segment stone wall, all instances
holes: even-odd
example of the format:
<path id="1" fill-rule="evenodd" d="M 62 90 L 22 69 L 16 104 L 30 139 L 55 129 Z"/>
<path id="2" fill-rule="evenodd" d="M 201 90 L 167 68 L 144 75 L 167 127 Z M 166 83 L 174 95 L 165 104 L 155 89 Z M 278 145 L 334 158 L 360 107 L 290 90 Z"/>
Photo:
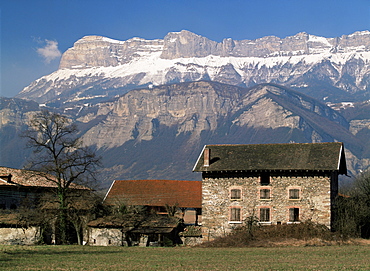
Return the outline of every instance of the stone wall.
<path id="1" fill-rule="evenodd" d="M 12 228 L 6 227 L 8 228 L 0 228 L 0 244 L 13 245 L 33 245 L 37 243 L 40 239 L 40 232 L 39 227 L 17 228 Z"/>
<path id="2" fill-rule="evenodd" d="M 289 221 L 289 208 L 299 208 L 299 221 L 305 221 L 309 220 L 331 227 L 331 197 L 335 196 L 337 187 L 330 176 L 271 176 L 269 185 L 261 185 L 260 176 L 247 177 L 240 176 L 236 177 L 217 178 L 216 177 L 208 178 L 203 178 L 202 188 L 203 192 L 202 209 L 202 228 L 203 241 L 211 240 L 219 236 L 223 236 L 230 232 L 233 228 L 244 225 L 247 218 L 253 216 L 259 219 L 260 213 L 260 208 L 270 208 L 270 221 L 261 223 L 262 224 L 276 224 L 297 223 Z M 240 208 L 240 213 L 241 217 L 240 221 L 230 221 L 230 209 L 233 207 Z M 237 200 L 230 199 L 230 191 L 233 187 L 241 190 L 241 198 Z M 260 199 L 260 189 L 270 189 L 270 199 Z M 289 189 L 299 189 L 299 199 L 289 199 Z M 330 191 L 332 186 L 334 192 Z"/>
<path id="3" fill-rule="evenodd" d="M 202 237 L 181 237 L 181 240 L 184 246 L 194 246 L 198 245 L 202 243 Z"/>
<path id="4" fill-rule="evenodd" d="M 123 234 L 121 230 L 116 228 L 92 228 L 92 226 L 89 230 L 89 245 L 104 246 L 120 246 L 127 245 L 127 243 L 122 239 L 124 238 Z"/>
<path id="5" fill-rule="evenodd" d="M 157 247 L 158 246 L 166 246 L 166 240 L 170 240 L 169 235 L 171 234 L 155 234 L 133 233 L 128 233 L 128 237 L 120 228 L 103 228 L 89 227 L 89 239 L 88 244 L 94 246 L 138 246 L 142 247 L 151 246 Z M 187 242 L 194 245 L 196 238 L 194 239 L 187 239 Z M 198 239 L 202 239 L 198 237 Z M 129 239 L 129 241 L 125 240 Z M 182 239 L 183 241 L 186 239 Z"/>

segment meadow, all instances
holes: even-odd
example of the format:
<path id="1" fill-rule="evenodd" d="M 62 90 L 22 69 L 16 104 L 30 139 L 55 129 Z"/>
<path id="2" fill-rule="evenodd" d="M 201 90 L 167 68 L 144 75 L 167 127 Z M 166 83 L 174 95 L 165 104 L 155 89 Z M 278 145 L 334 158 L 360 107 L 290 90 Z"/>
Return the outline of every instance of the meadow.
<path id="1" fill-rule="evenodd" d="M 335 246 L 269 247 L 237 248 L 206 248 L 184 247 L 103 247 L 81 246 L 0 246 L 0 270 L 126 270 L 370 270 L 370 245 L 336 245 Z"/>

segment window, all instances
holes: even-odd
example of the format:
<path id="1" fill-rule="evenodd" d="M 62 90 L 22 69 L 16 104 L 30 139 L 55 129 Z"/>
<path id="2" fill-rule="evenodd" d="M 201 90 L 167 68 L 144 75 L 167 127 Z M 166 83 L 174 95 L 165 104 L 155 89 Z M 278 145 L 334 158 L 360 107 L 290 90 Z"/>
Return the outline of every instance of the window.
<path id="1" fill-rule="evenodd" d="M 260 185 L 269 185 L 270 183 L 270 177 L 269 173 L 262 173 L 260 177 Z"/>
<path id="2" fill-rule="evenodd" d="M 269 222 L 270 220 L 270 208 L 260 208 L 260 222 Z"/>
<path id="3" fill-rule="evenodd" d="M 299 221 L 299 208 L 289 208 L 289 222 L 295 222 Z"/>
<path id="4" fill-rule="evenodd" d="M 237 207 L 234 207 L 230 208 L 230 221 L 235 222 L 240 222 L 241 220 L 241 208 Z"/>
<path id="5" fill-rule="evenodd" d="M 300 199 L 300 190 L 295 188 L 296 189 L 289 189 L 289 199 Z"/>
<path id="6" fill-rule="evenodd" d="M 260 189 L 260 199 L 270 199 L 270 189 Z"/>
<path id="7" fill-rule="evenodd" d="M 230 190 L 230 196 L 231 200 L 240 200 L 241 198 L 241 189 L 238 188 L 234 188 Z"/>

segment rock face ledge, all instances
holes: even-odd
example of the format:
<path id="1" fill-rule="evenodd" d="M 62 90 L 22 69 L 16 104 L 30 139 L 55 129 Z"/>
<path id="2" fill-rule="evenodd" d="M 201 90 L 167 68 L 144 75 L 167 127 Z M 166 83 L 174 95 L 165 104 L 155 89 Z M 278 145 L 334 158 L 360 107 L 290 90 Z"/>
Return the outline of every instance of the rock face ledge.
<path id="1" fill-rule="evenodd" d="M 139 38 L 135 38 L 124 41 L 119 41 L 99 36 L 86 36 L 76 42 L 73 47 L 68 50 L 64 53 L 60 64 L 60 68 L 76 68 L 104 66 L 103 67 L 122 65 L 129 62 L 133 59 L 142 55 L 156 52 L 160 52 L 160 58 L 165 59 L 170 59 L 213 56 L 231 57 L 268 57 L 302 55 L 312 55 L 322 53 L 366 52 L 370 50 L 370 32 L 365 31 L 343 36 L 338 38 L 327 38 L 310 35 L 306 33 L 299 33 L 293 36 L 282 39 L 274 36 L 269 36 L 254 40 L 243 40 L 239 41 L 229 38 L 225 39 L 221 42 L 217 42 L 185 30 L 178 32 L 171 32 L 167 34 L 163 40 L 147 40 Z"/>
<path id="2" fill-rule="evenodd" d="M 192 173 L 192 168 L 204 144 L 237 144 L 307 142 L 345 142 L 348 169 L 352 172 L 366 169 L 370 164 L 368 137 L 370 130 L 366 124 L 368 120 L 351 113 L 353 121 L 349 122 L 339 113 L 319 101 L 288 88 L 274 84 L 263 84 L 248 88 L 207 81 L 200 81 L 158 86 L 133 90 L 109 101 L 73 108 L 56 109 L 73 119 L 79 126 L 84 143 L 93 148 L 102 156 L 105 169 L 103 173 L 105 180 L 120 179 L 168 179 L 191 180 L 199 177 Z M 13 135 L 26 127 L 25 122 L 39 109 L 30 102 L 18 101 L 15 106 L 8 100 L 0 112 L 8 117 L 0 128 L 3 146 L 10 146 L 2 150 L 3 157 L 7 157 L 6 166 L 19 167 L 30 154 L 24 152 L 24 145 Z M 18 105 L 22 102 L 28 105 L 29 111 L 24 113 Z M 360 114 L 367 112 L 365 105 Z"/>
<path id="3" fill-rule="evenodd" d="M 188 132 L 193 140 L 199 140 L 203 131 L 215 133 L 223 126 L 228 126 L 227 129 L 234 129 L 244 127 L 259 129 L 276 129 L 284 127 L 291 130 L 297 129 L 307 135 L 306 141 L 321 141 L 325 139 L 338 139 L 343 135 L 334 136 L 335 132 L 324 127 L 319 121 L 334 122 L 346 135 L 350 136 L 349 131 L 344 131 L 349 128 L 348 122 L 340 115 L 323 104 L 313 99 L 282 87 L 271 85 L 262 85 L 249 89 L 212 82 L 201 81 L 156 87 L 150 90 L 145 89 L 133 90 L 119 98 L 115 102 L 101 103 L 95 114 L 87 114 L 77 120 L 86 123 L 100 116 L 106 116 L 105 120 L 87 131 L 84 136 L 84 141 L 92 145 L 96 144 L 98 148 L 110 148 L 119 146 L 130 140 L 140 141 L 145 140 L 151 140 L 156 136 L 157 128 L 161 126 L 176 128 L 176 136 Z M 315 126 L 321 126 L 326 132 L 321 134 L 313 128 L 315 122 Z"/>
<path id="4" fill-rule="evenodd" d="M 115 66 L 128 63 L 133 59 L 139 56 L 140 53 L 144 53 L 161 52 L 163 49 L 163 40 L 154 40 L 152 41 L 138 38 L 134 38 L 126 41 L 118 41 L 100 36 L 86 36 L 76 42 L 73 47 L 67 50 L 63 55 L 60 64 L 60 69 L 77 69 L 91 67 L 104 67 Z"/>
<path id="5" fill-rule="evenodd" d="M 290 87 L 315 98 L 329 102 L 339 102 L 349 100 L 362 101 L 370 98 L 369 86 L 370 82 L 370 31 L 363 31 L 336 38 L 325 38 L 302 33 L 283 39 L 271 36 L 253 40 L 240 40 L 225 39 L 220 43 L 187 31 L 168 33 L 164 39 L 150 40 L 135 38 L 124 41 L 119 41 L 99 36 L 87 36 L 79 40 L 63 54 L 59 69 L 52 74 L 41 77 L 22 90 L 16 97 L 44 103 L 63 105 L 81 103 L 92 103 L 123 94 L 130 90 L 149 86 L 194 81 L 209 80 L 238 86 L 249 87 L 262 83 L 274 83 Z"/>

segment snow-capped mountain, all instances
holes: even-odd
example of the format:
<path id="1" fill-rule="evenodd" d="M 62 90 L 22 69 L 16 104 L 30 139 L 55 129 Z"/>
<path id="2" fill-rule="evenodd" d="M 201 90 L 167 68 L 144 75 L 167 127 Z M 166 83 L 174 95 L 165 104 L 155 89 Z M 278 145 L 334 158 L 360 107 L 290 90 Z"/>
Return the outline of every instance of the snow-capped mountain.
<path id="1" fill-rule="evenodd" d="M 238 41 L 228 38 L 219 43 L 187 31 L 168 33 L 164 39 L 150 40 L 135 38 L 124 41 L 119 41 L 99 36 L 86 36 L 79 40 L 63 54 L 59 69 L 51 74 L 40 78 L 20 92 L 17 97 L 36 101 L 40 103 L 55 103 L 59 104 L 95 102 L 123 94 L 132 89 L 181 82 L 207 80 L 247 87 L 262 83 L 275 83 L 290 87 L 326 102 L 337 102 L 351 100 L 362 100 L 370 98 L 370 31 L 363 31 L 335 38 L 325 38 L 303 33 L 282 39 L 274 36 L 269 36 L 254 40 L 244 40 Z"/>
<path id="2" fill-rule="evenodd" d="M 104 167 L 102 180 L 123 179 L 198 179 L 190 170 L 203 145 L 214 143 L 237 144 L 340 141 L 345 143 L 348 169 L 354 175 L 370 167 L 370 31 L 362 31 L 336 38 L 325 38 L 302 33 L 282 39 L 275 37 L 264 37 L 260 39 L 236 41 L 229 39 L 217 42 L 187 31 L 168 33 L 163 40 L 148 40 L 136 38 L 125 41 L 120 41 L 98 36 L 88 36 L 79 40 L 63 54 L 59 69 L 53 73 L 37 80 L 22 90 L 15 99 L 0 99 L 0 114 L 2 118 L 0 125 L 0 143 L 4 147 L 2 166 L 21 167 L 29 153 L 24 149 L 25 143 L 13 135 L 25 129 L 31 116 L 45 106 L 49 109 L 63 113 L 79 126 L 81 136 L 85 144 L 92 147 L 103 157 Z"/>

